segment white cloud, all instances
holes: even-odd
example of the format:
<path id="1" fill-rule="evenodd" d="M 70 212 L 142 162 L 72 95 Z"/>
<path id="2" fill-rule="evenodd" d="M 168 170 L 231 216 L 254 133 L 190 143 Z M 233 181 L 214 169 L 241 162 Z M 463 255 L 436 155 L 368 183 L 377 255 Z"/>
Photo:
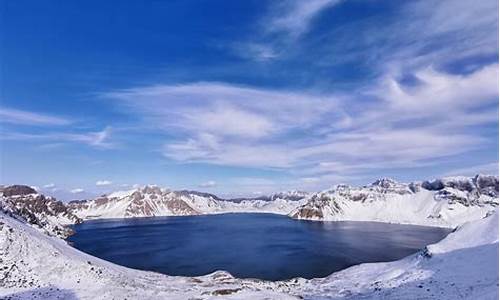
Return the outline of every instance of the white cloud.
<path id="1" fill-rule="evenodd" d="M 108 186 L 112 184 L 112 182 L 108 180 L 100 180 L 96 182 L 96 186 Z"/>
<path id="2" fill-rule="evenodd" d="M 85 190 L 81 188 L 76 188 L 69 191 L 73 194 L 79 194 L 85 192 Z"/>
<path id="3" fill-rule="evenodd" d="M 231 105 L 220 105 L 211 109 L 204 108 L 202 109 L 195 109 L 188 111 L 185 115 L 186 123 L 186 127 L 195 130 L 202 128 L 208 132 L 213 132 L 231 136 L 238 136 L 252 138 L 256 138 L 268 135 L 270 133 L 276 129 L 272 121 L 266 117 L 252 112 L 229 106 Z"/>
<path id="4" fill-rule="evenodd" d="M 335 98 L 303 93 L 253 88 L 214 82 L 203 82 L 181 85 L 160 85 L 113 92 L 103 95 L 119 101 L 121 107 L 127 106 L 130 111 L 135 111 L 143 116 L 146 121 L 166 130 L 195 133 L 199 137 L 203 138 L 205 143 L 209 139 L 227 137 L 246 139 L 259 139 L 295 128 L 306 128 L 318 122 L 328 114 L 332 124 L 336 123 Z"/>
<path id="5" fill-rule="evenodd" d="M 243 58 L 250 59 L 261 62 L 269 61 L 278 57 L 280 53 L 270 45 L 254 42 L 249 42 L 245 43 L 239 42 L 232 45 L 232 49 L 234 53 Z"/>
<path id="6" fill-rule="evenodd" d="M 415 78 L 420 81 L 416 86 L 404 87 L 400 84 L 392 77 L 386 77 L 386 81 L 377 95 L 390 103 L 391 109 L 400 113 L 422 114 L 426 115 L 433 114 L 441 116 L 443 112 L 450 113 L 450 108 L 454 111 L 465 111 L 482 105 L 486 102 L 492 103 L 498 95 L 498 89 L 499 73 L 497 64 L 492 64 L 467 75 L 455 75 L 442 73 L 430 68 L 426 68 L 415 73 Z"/>
<path id="7" fill-rule="evenodd" d="M 43 188 L 47 189 L 51 189 L 56 187 L 57 186 L 53 183 L 51 183 L 44 185 Z"/>
<path id="8" fill-rule="evenodd" d="M 53 126 L 58 126 L 67 125 L 71 123 L 71 121 L 67 119 L 59 117 L 43 114 L 32 112 L 15 109 L 9 108 L 0 108 L 0 122 L 27 125 Z"/>
<path id="9" fill-rule="evenodd" d="M 217 183 L 215 181 L 209 180 L 211 181 L 204 182 L 200 184 L 199 183 L 199 187 L 204 188 L 211 188 L 217 186 Z"/>

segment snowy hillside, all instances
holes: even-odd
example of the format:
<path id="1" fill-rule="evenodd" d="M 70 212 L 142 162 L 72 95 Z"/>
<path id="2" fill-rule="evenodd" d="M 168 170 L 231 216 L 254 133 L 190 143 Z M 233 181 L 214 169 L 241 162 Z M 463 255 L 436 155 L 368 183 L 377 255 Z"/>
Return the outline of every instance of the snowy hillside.
<path id="1" fill-rule="evenodd" d="M 0 212 L 0 297 L 7 299 L 194 299 L 228 298 L 232 299 L 498 299 L 498 212 L 485 218 L 463 225 L 438 244 L 428 246 L 426 250 L 396 262 L 364 264 L 352 267 L 324 278 L 306 280 L 301 278 L 278 282 L 233 278 L 230 274 L 221 271 L 199 277 L 175 277 L 125 268 L 88 255 L 73 248 L 57 237 L 48 236 L 24 222 Z"/>
<path id="2" fill-rule="evenodd" d="M 325 299 L 472 299 L 497 300 L 499 296 L 498 284 L 499 280 L 498 231 L 498 209 L 492 215 L 463 225 L 436 244 L 428 246 L 424 251 L 395 262 L 362 264 L 333 274 L 323 279 L 314 279 L 306 282 L 300 287 L 301 295 L 306 299 L 313 299 L 321 295 L 329 296 Z"/>
<path id="3" fill-rule="evenodd" d="M 460 177 L 446 178 L 418 183 L 403 184 L 387 179 L 378 180 L 370 185 L 357 188 L 345 185 L 339 185 L 330 190 L 313 194 L 307 199 L 307 203 L 292 211 L 289 215 L 294 218 L 300 219 L 336 221 L 340 220 L 363 221 L 375 221 L 449 227 L 454 227 L 468 221 L 480 219 L 498 206 L 498 177 L 493 176 L 478 175 L 472 178 Z"/>
<path id="4" fill-rule="evenodd" d="M 195 215 L 234 212 L 266 212 L 282 214 L 286 214 L 301 205 L 305 204 L 306 193 L 301 194 L 297 192 L 293 192 L 289 194 L 283 193 L 272 195 L 267 199 L 253 199 L 237 201 L 228 201 L 221 199 L 216 196 L 211 194 L 192 191 L 174 191 L 153 186 L 146 186 L 134 190 L 119 192 L 115 192 L 99 198 L 87 201 L 75 201 L 68 204 L 70 210 L 76 215 L 84 219 L 105 218 L 118 218 L 179 215 Z"/>

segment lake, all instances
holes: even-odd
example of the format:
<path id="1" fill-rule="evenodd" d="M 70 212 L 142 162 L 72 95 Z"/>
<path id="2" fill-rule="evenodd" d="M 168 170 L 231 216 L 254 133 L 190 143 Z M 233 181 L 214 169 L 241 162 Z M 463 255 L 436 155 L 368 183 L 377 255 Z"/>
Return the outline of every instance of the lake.
<path id="1" fill-rule="evenodd" d="M 170 275 L 195 276 L 208 274 L 217 270 L 224 270 L 239 278 L 258 278 L 268 280 L 279 280 L 297 277 L 311 278 L 324 277 L 332 273 L 360 263 L 398 260 L 444 238 L 451 230 L 430 227 L 369 222 L 325 222 L 301 221 L 274 214 L 237 213 L 216 215 L 102 220 L 89 221 L 74 226 L 76 233 L 68 239 L 74 247 L 92 255 L 131 268 L 154 271 Z"/>

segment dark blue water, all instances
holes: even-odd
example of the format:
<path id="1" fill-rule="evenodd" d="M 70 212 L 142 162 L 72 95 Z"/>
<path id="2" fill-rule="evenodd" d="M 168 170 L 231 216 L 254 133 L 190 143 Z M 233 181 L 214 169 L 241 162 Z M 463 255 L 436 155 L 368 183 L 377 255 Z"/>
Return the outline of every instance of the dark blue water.
<path id="1" fill-rule="evenodd" d="M 210 273 L 217 270 L 225 270 L 240 278 L 259 278 L 269 280 L 289 279 L 295 277 L 313 278 L 326 276 L 337 271 L 359 263 L 397 260 L 413 253 L 427 245 L 438 241 L 448 234 L 448 230 L 428 227 L 364 222 L 317 222 L 293 220 L 285 216 L 269 214 L 225 214 L 221 215 L 178 217 L 165 217 L 91 221 L 75 226 L 76 234 L 69 238 L 75 247 L 90 254 L 115 263 L 132 268 L 155 271 L 170 275 L 196 276 Z"/>

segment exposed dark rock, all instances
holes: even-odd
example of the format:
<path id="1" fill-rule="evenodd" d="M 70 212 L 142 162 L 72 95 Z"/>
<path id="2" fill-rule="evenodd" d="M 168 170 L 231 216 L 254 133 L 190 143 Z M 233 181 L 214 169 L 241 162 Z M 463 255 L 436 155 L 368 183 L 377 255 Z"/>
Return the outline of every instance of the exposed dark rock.
<path id="1" fill-rule="evenodd" d="M 498 197 L 499 195 L 499 181 L 498 177 L 494 176 L 480 175 L 476 175 L 473 180 L 481 194 L 487 195 L 491 197 Z"/>
<path id="2" fill-rule="evenodd" d="M 296 218 L 301 219 L 299 218 L 309 219 L 313 219 L 318 218 L 316 219 L 321 219 L 323 218 L 323 214 L 322 211 L 316 208 L 302 207 L 301 206 L 292 216 L 292 218 Z"/>
<path id="3" fill-rule="evenodd" d="M 424 181 L 421 186 L 422 186 L 422 188 L 433 191 L 435 191 L 443 189 L 445 187 L 442 181 L 440 180 L 434 180 L 432 181 Z"/>
<path id="4" fill-rule="evenodd" d="M 36 194 L 37 192 L 36 190 L 31 187 L 23 185 L 11 185 L 13 186 L 8 186 L 3 188 L 3 195 L 9 197 L 7 196 L 23 195 Z"/>
<path id="5" fill-rule="evenodd" d="M 189 190 L 180 190 L 182 191 L 177 191 L 174 193 L 185 196 L 196 195 L 202 197 L 211 198 L 217 200 L 224 200 L 213 194 L 202 192 L 195 191 Z"/>

